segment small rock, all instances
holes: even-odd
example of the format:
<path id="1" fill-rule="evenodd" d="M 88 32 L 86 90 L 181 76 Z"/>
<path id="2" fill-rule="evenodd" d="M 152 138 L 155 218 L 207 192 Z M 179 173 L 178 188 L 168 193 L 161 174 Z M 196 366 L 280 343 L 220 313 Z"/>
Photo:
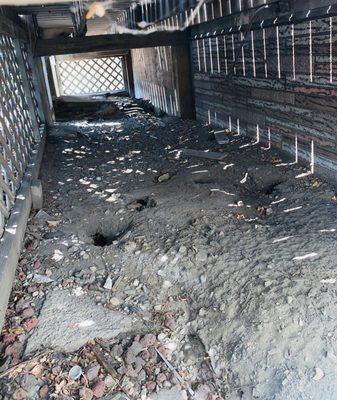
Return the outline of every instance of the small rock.
<path id="1" fill-rule="evenodd" d="M 317 381 L 322 379 L 324 377 L 324 373 L 322 369 L 318 367 L 316 367 L 315 370 L 315 374 L 313 378 L 313 380 Z"/>
<path id="2" fill-rule="evenodd" d="M 48 395 L 49 390 L 48 385 L 43 385 L 39 390 L 39 395 L 42 399 L 46 399 Z"/>
<path id="3" fill-rule="evenodd" d="M 108 276 L 103 287 L 103 288 L 107 290 L 111 290 L 113 285 L 113 284 L 112 280 L 110 276 Z"/>
<path id="4" fill-rule="evenodd" d="M 211 392 L 210 388 L 206 385 L 204 384 L 202 384 L 198 386 L 195 392 L 195 399 L 198 400 L 208 400 L 211 393 Z"/>
<path id="5" fill-rule="evenodd" d="M 146 334 L 140 341 L 141 346 L 145 348 L 147 348 L 154 345 L 156 342 L 156 336 L 153 334 Z"/>
<path id="6" fill-rule="evenodd" d="M 32 280 L 35 283 L 41 284 L 45 283 L 49 283 L 53 282 L 53 279 L 52 279 L 46 275 L 34 274 Z"/>
<path id="7" fill-rule="evenodd" d="M 38 326 L 38 322 L 39 322 L 36 316 L 32 316 L 34 317 L 29 318 L 25 321 L 24 326 L 26 331 L 29 332 L 33 329 Z"/>
<path id="8" fill-rule="evenodd" d="M 164 289 L 167 289 L 171 287 L 172 285 L 172 283 L 170 281 L 166 280 L 162 283 L 164 284 L 162 285 Z"/>
<path id="9" fill-rule="evenodd" d="M 157 179 L 158 182 L 161 183 L 168 181 L 171 177 L 170 173 L 166 172 L 168 173 L 165 173 L 159 176 Z"/>
<path id="10" fill-rule="evenodd" d="M 82 369 L 79 365 L 75 365 L 70 369 L 68 374 L 70 379 L 75 380 L 79 379 L 83 373 Z"/>
<path id="11" fill-rule="evenodd" d="M 111 375 L 107 375 L 104 380 L 104 382 L 107 388 L 111 389 L 112 390 L 116 388 L 118 384 L 118 383 Z"/>
<path id="12" fill-rule="evenodd" d="M 165 380 L 166 382 L 166 375 L 164 373 L 159 373 L 157 376 L 156 381 L 158 384 L 162 384 Z"/>
<path id="13" fill-rule="evenodd" d="M 100 370 L 100 366 L 97 364 L 93 364 L 89 366 L 86 371 L 86 376 L 89 381 L 92 381 L 97 378 L 98 374 Z"/>
<path id="14" fill-rule="evenodd" d="M 126 243 L 124 246 L 124 250 L 128 252 L 132 252 L 136 250 L 137 248 L 137 244 L 134 242 L 133 241 Z"/>
<path id="15" fill-rule="evenodd" d="M 92 399 L 94 395 L 93 391 L 89 388 L 81 388 L 79 391 L 79 395 L 81 400 L 90 400 Z"/>
<path id="16" fill-rule="evenodd" d="M 13 400 L 22 400 L 27 399 L 27 393 L 23 388 L 20 388 L 16 389 L 12 396 Z"/>
<path id="17" fill-rule="evenodd" d="M 25 319 L 32 317 L 33 317 L 34 313 L 34 309 L 31 307 L 27 307 L 29 308 L 24 309 L 21 315 L 22 318 Z"/>
<path id="18" fill-rule="evenodd" d="M 94 396 L 98 398 L 102 397 L 104 394 L 106 387 L 104 381 L 100 380 L 96 382 L 92 389 L 93 393 Z"/>
<path id="19" fill-rule="evenodd" d="M 156 383 L 152 381 L 148 381 L 147 383 L 146 381 L 146 387 L 149 392 L 153 392 L 156 388 Z"/>
<path id="20" fill-rule="evenodd" d="M 174 318 L 168 315 L 165 317 L 164 326 L 166 327 L 172 331 L 174 331 L 176 327 L 176 322 Z"/>
<path id="21" fill-rule="evenodd" d="M 4 345 L 7 346 L 8 346 L 14 343 L 16 339 L 16 335 L 13 333 L 5 333 L 2 340 Z"/>
<path id="22" fill-rule="evenodd" d="M 109 305 L 113 307 L 115 307 L 119 306 L 122 302 L 121 300 L 115 297 L 113 297 L 109 299 Z"/>

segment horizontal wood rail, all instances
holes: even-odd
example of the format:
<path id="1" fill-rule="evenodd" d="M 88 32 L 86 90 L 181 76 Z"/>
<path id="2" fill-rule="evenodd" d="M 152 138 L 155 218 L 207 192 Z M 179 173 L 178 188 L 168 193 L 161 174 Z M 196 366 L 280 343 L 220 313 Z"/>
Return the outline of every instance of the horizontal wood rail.
<path id="1" fill-rule="evenodd" d="M 126 50 L 140 48 L 144 48 L 160 46 L 171 46 L 187 44 L 188 38 L 186 32 L 182 31 L 156 31 L 158 32 L 131 34 L 114 34 L 90 36 L 69 38 L 45 39 L 38 39 L 35 50 L 35 56 L 47 56 L 65 54 L 70 54 L 94 52 L 113 50 Z"/>

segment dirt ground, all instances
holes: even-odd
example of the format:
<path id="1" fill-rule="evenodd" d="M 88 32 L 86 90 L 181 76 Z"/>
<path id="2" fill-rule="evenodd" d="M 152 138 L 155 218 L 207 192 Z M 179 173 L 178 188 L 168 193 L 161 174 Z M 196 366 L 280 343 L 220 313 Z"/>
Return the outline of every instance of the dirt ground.
<path id="1" fill-rule="evenodd" d="M 56 124 L 49 134 L 41 175 L 45 198 L 43 210 L 31 214 L 3 333 L 0 393 L 3 399 L 31 399 L 46 398 L 69 399 L 198 399 L 328 400 L 337 398 L 337 301 L 336 243 L 337 205 L 334 189 L 314 176 L 304 174 L 309 167 L 293 164 L 293 159 L 272 149 L 268 150 L 244 137 L 228 134 L 229 143 L 218 145 L 211 126 L 169 117 L 159 118 L 137 106 L 129 106 L 119 119 L 92 122 L 80 121 Z M 188 156 L 183 152 L 183 148 L 212 151 L 224 154 L 221 161 Z"/>

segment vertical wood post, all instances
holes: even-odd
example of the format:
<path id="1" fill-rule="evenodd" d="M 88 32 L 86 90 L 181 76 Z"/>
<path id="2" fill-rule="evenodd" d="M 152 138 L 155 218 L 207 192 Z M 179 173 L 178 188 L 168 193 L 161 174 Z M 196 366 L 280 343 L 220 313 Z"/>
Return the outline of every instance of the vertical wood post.
<path id="1" fill-rule="evenodd" d="M 35 65 L 36 69 L 40 82 L 40 88 L 41 92 L 40 93 L 42 102 L 42 106 L 44 113 L 47 126 L 48 125 L 52 125 L 55 119 L 54 116 L 53 105 L 50 90 L 44 58 L 40 57 L 35 57 Z"/>
<path id="2" fill-rule="evenodd" d="M 185 44 L 187 45 L 172 46 L 172 50 L 173 70 L 175 82 L 175 87 L 177 91 L 178 103 L 179 108 L 181 117 L 187 119 L 195 119 L 195 105 L 193 88 L 191 67 L 190 58 L 190 48 L 189 44 Z"/>
<path id="3" fill-rule="evenodd" d="M 134 80 L 133 76 L 132 59 L 130 52 L 128 54 L 123 57 L 122 62 L 123 67 L 123 71 L 125 86 L 127 87 L 130 97 L 135 97 Z"/>

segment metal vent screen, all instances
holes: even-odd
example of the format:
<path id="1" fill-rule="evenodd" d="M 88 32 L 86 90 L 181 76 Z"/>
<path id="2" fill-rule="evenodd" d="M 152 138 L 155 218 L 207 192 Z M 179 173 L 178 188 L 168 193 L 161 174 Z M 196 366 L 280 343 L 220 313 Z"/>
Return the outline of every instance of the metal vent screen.
<path id="1" fill-rule="evenodd" d="M 99 58 L 63 61 L 58 63 L 61 90 L 61 94 L 66 95 L 93 94 L 91 93 L 113 92 L 118 90 L 122 90 L 125 88 L 122 64 L 122 57 L 109 57 L 107 58 Z"/>

